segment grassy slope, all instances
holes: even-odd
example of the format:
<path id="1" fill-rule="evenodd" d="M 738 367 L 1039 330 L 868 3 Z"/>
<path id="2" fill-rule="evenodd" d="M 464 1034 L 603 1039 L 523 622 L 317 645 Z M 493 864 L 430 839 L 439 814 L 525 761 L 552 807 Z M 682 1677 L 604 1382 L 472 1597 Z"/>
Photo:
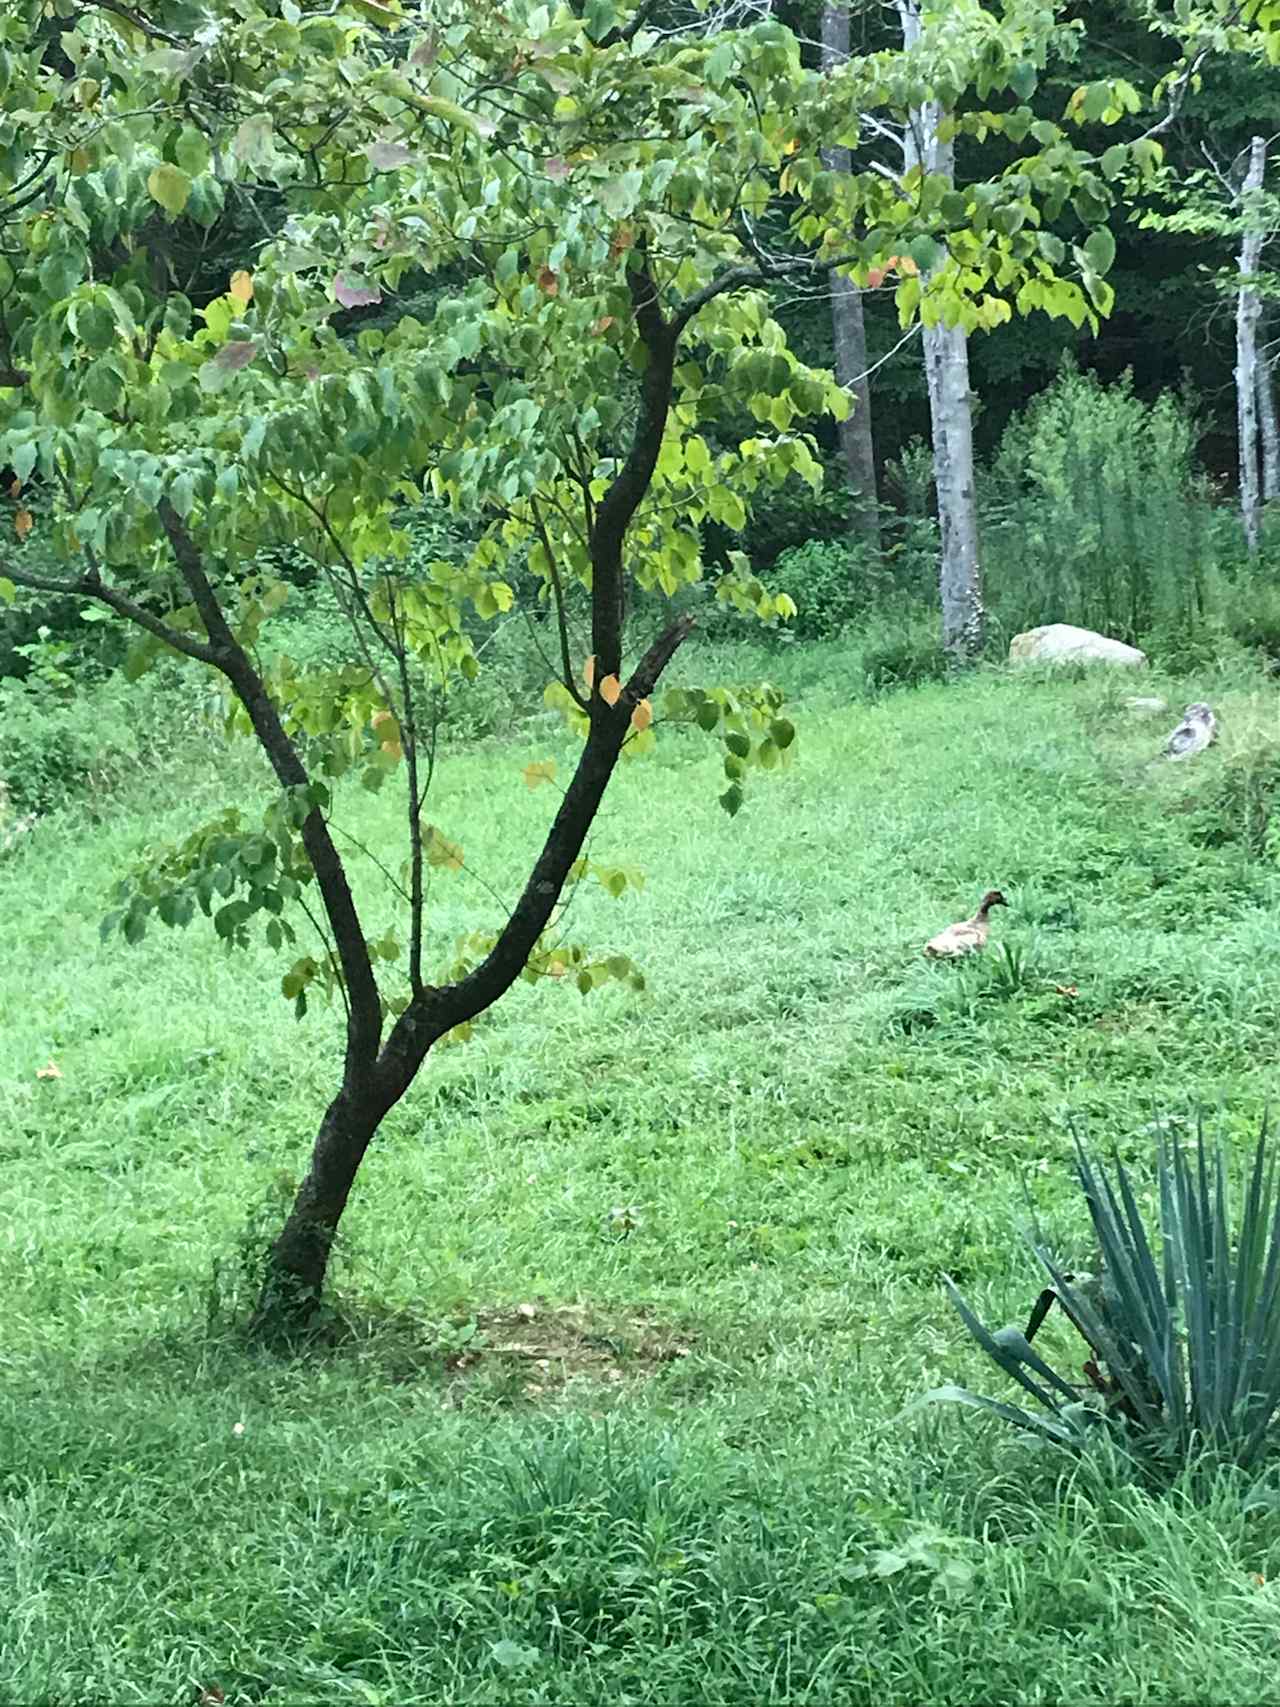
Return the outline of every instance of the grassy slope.
<path id="1" fill-rule="evenodd" d="M 1238 852 L 1196 849 L 1184 797 L 1212 777 L 1149 765 L 1156 732 L 1119 709 L 1125 684 L 985 680 L 842 708 L 838 679 L 813 699 L 795 768 L 758 784 L 733 825 L 716 808 L 716 764 L 705 745 L 681 739 L 620 777 L 594 840 L 597 856 L 649 868 L 644 894 L 574 901 L 571 934 L 634 955 L 651 979 L 645 996 L 521 986 L 466 1047 L 439 1055 L 368 1159 L 349 1218 L 338 1287 L 364 1311 L 353 1343 L 293 1368 L 247 1356 L 205 1319 L 216 1258 L 225 1299 L 248 1205 L 277 1216 L 333 1077 L 337 1019 L 319 1009 L 300 1027 L 276 993 L 274 960 L 228 961 L 205 931 L 99 946 L 106 883 L 146 841 L 183 834 L 217 799 L 209 775 L 145 786 L 104 826 L 48 821 L 0 871 L 8 950 L 0 975 L 0 1371 L 0 1701 L 178 1701 L 215 1682 L 231 1701 L 667 1701 L 1272 1699 L 1280 1517 L 1239 1514 L 1239 1490 L 1158 1499 L 1092 1472 L 1054 1488 L 1063 1468 L 960 1412 L 896 1420 L 905 1400 L 957 1375 L 997 1392 L 939 1298 L 938 1275 L 952 1272 L 997 1320 L 1023 1315 L 1038 1285 L 1014 1238 L 1024 1176 L 1068 1243 L 1080 1229 L 1064 1180 L 1069 1110 L 1140 1156 L 1153 1102 L 1229 1099 L 1228 1125 L 1246 1131 L 1273 1087 L 1280 979 L 1277 879 Z M 432 812 L 478 872 L 508 891 L 554 798 L 519 779 L 547 742 L 449 762 Z M 583 1307 L 565 1369 L 491 1353 L 447 1379 L 440 1364 L 454 1323 L 532 1298 Z M 924 963 L 917 945 L 994 882 L 1016 903 L 996 930 L 1026 952 L 1022 979 Z M 432 915 L 443 937 L 492 920 L 493 902 L 466 876 L 437 879 Z M 1276 716 L 1252 687 L 1214 685 L 1231 740 Z M 884 1580 L 855 1574 L 867 1547 L 903 1547 L 921 1554 Z M 354 798 L 362 839 L 384 841 L 394 801 Z M 573 1374 L 600 1350 L 620 1381 Z M 634 1207 L 625 1237 L 609 1212 Z"/>

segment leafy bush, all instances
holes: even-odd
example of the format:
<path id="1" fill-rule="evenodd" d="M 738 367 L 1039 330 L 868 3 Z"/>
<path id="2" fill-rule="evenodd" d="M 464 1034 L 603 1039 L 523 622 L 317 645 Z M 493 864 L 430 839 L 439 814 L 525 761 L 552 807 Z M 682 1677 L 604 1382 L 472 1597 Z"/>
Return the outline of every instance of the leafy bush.
<path id="1" fill-rule="evenodd" d="M 165 662 L 126 694 L 119 678 L 81 686 L 75 697 L 37 676 L 25 682 L 0 677 L 0 778 L 12 813 L 19 819 L 52 811 L 77 798 L 99 796 L 110 791 L 142 765 L 150 763 L 159 746 L 169 755 L 189 744 L 206 744 L 215 726 L 217 696 L 186 667 Z"/>
<path id="2" fill-rule="evenodd" d="M 1233 1208 L 1222 1147 L 1209 1151 L 1200 1128 L 1192 1161 L 1178 1144 L 1161 1138 L 1156 1154 L 1159 1230 L 1155 1241 L 1149 1236 L 1132 1179 L 1118 1159 L 1109 1175 L 1076 1140 L 1075 1172 L 1087 1203 L 1100 1260 L 1098 1277 L 1068 1274 L 1037 1237 L 1032 1247 L 1051 1280 L 1024 1332 L 1013 1326 L 990 1332 L 948 1279 L 946 1287 L 963 1321 L 980 1346 L 1041 1408 L 1035 1412 L 951 1386 L 926 1397 L 978 1407 L 1064 1446 L 1079 1448 L 1094 1427 L 1111 1425 L 1125 1442 L 1175 1464 L 1200 1449 L 1248 1469 L 1268 1450 L 1280 1397 L 1280 1213 L 1275 1162 L 1267 1157 L 1265 1128 L 1259 1136 L 1238 1213 Z M 1055 1300 L 1088 1347 L 1084 1386 L 1066 1380 L 1029 1343 Z"/>
<path id="3" fill-rule="evenodd" d="M 1134 396 L 1128 379 L 1105 387 L 1094 377 L 1069 369 L 1007 429 L 981 488 L 987 605 L 1005 633 L 1049 622 L 1071 621 L 1135 643 L 1158 627 L 1192 631 L 1205 619 L 1214 534 L 1211 490 L 1193 464 L 1197 432 L 1186 406 L 1168 394 L 1149 406 Z"/>
<path id="4" fill-rule="evenodd" d="M 811 539 L 782 553 L 769 582 L 790 593 L 798 609 L 791 627 L 801 640 L 830 638 L 852 623 L 887 592 L 887 578 L 882 561 L 860 541 Z"/>
<path id="5" fill-rule="evenodd" d="M 941 644 L 939 622 L 935 612 L 922 606 L 903 604 L 878 614 L 864 626 L 861 662 L 866 688 L 874 694 L 917 685 L 944 677 L 952 664 Z"/>
<path id="6" fill-rule="evenodd" d="M 1239 846 L 1255 859 L 1274 858 L 1280 853 L 1280 743 L 1268 738 L 1244 743 L 1228 754 L 1197 799 L 1195 839 L 1202 847 Z"/>

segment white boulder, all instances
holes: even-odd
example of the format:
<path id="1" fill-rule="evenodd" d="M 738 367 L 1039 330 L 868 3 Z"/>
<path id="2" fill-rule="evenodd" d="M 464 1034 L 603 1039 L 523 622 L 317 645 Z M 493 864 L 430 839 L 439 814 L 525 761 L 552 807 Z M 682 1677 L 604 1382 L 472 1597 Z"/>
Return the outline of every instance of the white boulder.
<path id="1" fill-rule="evenodd" d="M 1014 637 L 1010 646 L 1009 657 L 1011 662 L 1093 662 L 1132 667 L 1142 667 L 1148 662 L 1144 652 L 1124 643 L 1086 629 L 1059 623 L 1039 627 Z"/>

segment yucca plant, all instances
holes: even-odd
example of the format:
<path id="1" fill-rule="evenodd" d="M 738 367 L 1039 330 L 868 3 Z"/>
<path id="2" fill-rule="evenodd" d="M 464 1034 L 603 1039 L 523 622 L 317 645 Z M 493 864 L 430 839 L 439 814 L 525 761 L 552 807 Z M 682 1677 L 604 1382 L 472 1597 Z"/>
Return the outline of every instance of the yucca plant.
<path id="1" fill-rule="evenodd" d="M 1050 1281 L 1025 1328 L 986 1329 L 948 1278 L 944 1284 L 967 1329 L 993 1360 L 1039 1403 L 1036 1413 L 950 1385 L 925 1396 L 924 1402 L 953 1401 L 980 1408 L 1071 1448 L 1082 1444 L 1091 1428 L 1113 1424 L 1131 1443 L 1183 1458 L 1193 1450 L 1208 1450 L 1247 1469 L 1267 1450 L 1280 1400 L 1280 1206 L 1264 1122 L 1236 1214 L 1221 1145 L 1209 1148 L 1199 1127 L 1192 1154 L 1163 1137 L 1156 1144 L 1159 1232 L 1149 1238 L 1131 1178 L 1117 1159 L 1108 1173 L 1076 1136 L 1074 1171 L 1085 1195 L 1100 1261 L 1096 1277 L 1066 1273 L 1036 1233 L 1029 1240 Z M 1041 1357 L 1030 1343 L 1055 1300 L 1082 1337 L 1090 1353 L 1082 1368 L 1084 1384 L 1069 1381 Z"/>

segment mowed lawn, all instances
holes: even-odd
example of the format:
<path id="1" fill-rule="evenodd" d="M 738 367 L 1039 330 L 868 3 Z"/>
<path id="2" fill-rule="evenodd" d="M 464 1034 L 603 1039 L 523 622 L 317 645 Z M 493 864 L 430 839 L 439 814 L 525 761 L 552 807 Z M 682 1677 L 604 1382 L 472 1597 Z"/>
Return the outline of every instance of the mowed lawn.
<path id="1" fill-rule="evenodd" d="M 301 1024 L 278 992 L 282 963 L 265 949 L 229 959 L 207 926 L 99 943 L 111 882 L 151 844 L 179 838 L 218 810 L 220 772 L 254 803 L 247 761 L 212 749 L 39 828 L 0 867 L 0 1297 L 0 1702 L 178 1703 L 217 1688 L 229 1703 L 1279 1701 L 1280 1503 L 1223 1476 L 1146 1489 L 1113 1464 L 1074 1465 L 967 1411 L 903 1408 L 953 1378 L 1009 1397 L 966 1340 L 940 1289 L 950 1273 L 993 1322 L 1025 1318 L 1040 1284 L 1020 1238 L 1028 1192 L 1066 1254 L 1082 1251 L 1083 1221 L 1067 1171 L 1073 1118 L 1142 1169 L 1156 1116 L 1206 1106 L 1233 1141 L 1251 1135 L 1278 1083 L 1280 875 L 1242 836 L 1254 784 L 1221 805 L 1242 753 L 1280 738 L 1274 688 L 1225 675 L 1156 690 L 1213 701 L 1224 721 L 1220 747 L 1186 767 L 1154 762 L 1172 718 L 1147 723 L 1125 707 L 1132 680 L 1052 681 L 997 675 L 851 704 L 832 651 L 799 711 L 795 765 L 753 781 L 736 821 L 719 809 L 720 753 L 683 732 L 619 774 L 592 840 L 594 858 L 644 868 L 648 885 L 618 901 L 584 884 L 561 922 L 567 938 L 631 956 L 648 975 L 645 993 L 520 984 L 465 1045 L 438 1053 L 384 1129 L 359 1179 L 332 1279 L 340 1314 L 324 1347 L 293 1363 L 246 1351 L 229 1324 L 247 1296 L 242 1257 L 282 1213 L 337 1072 L 341 1017 L 318 1002 Z M 441 965 L 459 932 L 493 924 L 516 889 L 557 798 L 521 780 L 527 762 L 573 752 L 549 721 L 545 733 L 447 758 L 429 811 L 471 870 L 433 876 L 430 922 Z M 925 962 L 919 945 L 997 884 L 1010 899 L 994 933 L 1011 951 L 964 969 Z M 394 795 L 342 795 L 341 820 L 380 857 L 396 860 Z M 369 863 L 354 855 L 376 932 L 396 919 Z"/>

